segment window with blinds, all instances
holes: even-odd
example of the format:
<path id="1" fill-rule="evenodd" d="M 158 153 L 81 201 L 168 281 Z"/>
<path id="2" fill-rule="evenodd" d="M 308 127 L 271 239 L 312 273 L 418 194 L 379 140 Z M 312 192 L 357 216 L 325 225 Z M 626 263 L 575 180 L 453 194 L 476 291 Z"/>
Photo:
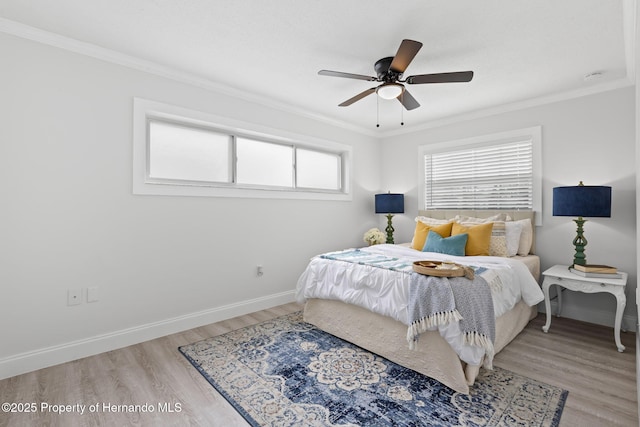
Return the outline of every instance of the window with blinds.
<path id="1" fill-rule="evenodd" d="M 463 209 L 467 210 L 490 209 L 537 210 L 540 181 L 535 164 L 539 157 L 539 127 L 537 138 L 524 129 L 519 135 L 510 135 L 506 138 L 496 135 L 475 139 L 471 141 L 445 144 L 434 147 L 424 146 L 422 151 L 424 170 L 424 209 Z"/>

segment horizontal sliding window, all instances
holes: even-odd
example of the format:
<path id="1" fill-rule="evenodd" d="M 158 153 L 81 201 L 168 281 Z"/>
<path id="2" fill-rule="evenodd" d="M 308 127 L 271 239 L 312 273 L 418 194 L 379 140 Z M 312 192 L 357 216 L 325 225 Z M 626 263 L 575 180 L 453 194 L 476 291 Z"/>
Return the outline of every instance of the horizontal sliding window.
<path id="1" fill-rule="evenodd" d="M 476 210 L 483 209 L 538 210 L 541 181 L 539 174 L 540 144 L 540 128 L 532 128 L 524 130 L 475 138 L 458 142 L 422 147 L 422 157 L 424 178 L 423 185 L 424 209 L 445 209 Z"/>
<path id="2" fill-rule="evenodd" d="M 237 183 L 261 186 L 286 187 L 293 188 L 294 181 L 293 172 L 294 147 L 237 137 L 236 139 L 237 173 Z"/>
<path id="3" fill-rule="evenodd" d="M 342 157 L 336 154 L 304 149 L 299 149 L 296 151 L 297 179 L 297 186 L 304 188 L 310 188 L 330 190 L 339 190 L 341 185 L 341 175 Z"/>
<path id="4" fill-rule="evenodd" d="M 209 182 L 230 182 L 231 176 L 228 159 L 231 152 L 230 136 L 201 129 L 192 128 L 151 120 L 149 124 L 149 178 L 157 179 Z"/>
<path id="5" fill-rule="evenodd" d="M 248 124 L 246 128 L 238 127 L 236 121 L 232 127 L 227 120 L 150 101 L 135 99 L 134 104 L 134 194 L 147 194 L 246 197 L 304 198 L 336 200 L 349 200 L 349 171 L 351 147 L 327 142 L 310 141 L 287 134 L 258 132 Z"/>

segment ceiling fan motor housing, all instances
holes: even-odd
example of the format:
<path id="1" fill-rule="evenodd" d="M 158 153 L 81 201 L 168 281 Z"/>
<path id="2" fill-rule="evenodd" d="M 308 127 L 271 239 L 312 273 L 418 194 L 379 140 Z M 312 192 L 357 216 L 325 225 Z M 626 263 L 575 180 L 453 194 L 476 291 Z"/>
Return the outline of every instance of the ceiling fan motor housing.
<path id="1" fill-rule="evenodd" d="M 394 58 L 395 57 L 387 57 L 379 60 L 374 64 L 374 69 L 378 77 L 379 81 L 392 82 L 401 77 L 401 73 L 396 73 L 390 70 L 390 66 Z"/>

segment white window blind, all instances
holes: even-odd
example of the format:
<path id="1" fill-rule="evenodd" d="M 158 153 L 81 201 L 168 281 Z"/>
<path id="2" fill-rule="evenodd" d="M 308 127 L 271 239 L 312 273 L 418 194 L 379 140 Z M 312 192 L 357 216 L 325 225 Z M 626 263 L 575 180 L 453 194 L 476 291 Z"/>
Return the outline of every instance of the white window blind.
<path id="1" fill-rule="evenodd" d="M 533 193 L 534 179 L 533 156 L 533 143 L 531 139 L 525 139 L 510 142 L 459 149 L 452 151 L 425 154 L 424 161 L 425 171 L 425 209 L 511 209 L 530 210 L 534 208 Z"/>

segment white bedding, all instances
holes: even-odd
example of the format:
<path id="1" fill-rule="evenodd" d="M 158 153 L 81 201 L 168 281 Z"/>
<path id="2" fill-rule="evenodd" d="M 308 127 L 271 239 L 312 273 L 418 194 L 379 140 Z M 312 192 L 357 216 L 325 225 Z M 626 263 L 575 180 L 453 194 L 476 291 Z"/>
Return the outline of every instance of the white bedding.
<path id="1" fill-rule="evenodd" d="M 331 299 L 338 300 L 365 308 L 373 312 L 390 317 L 407 325 L 411 324 L 408 311 L 408 301 L 410 274 L 361 264 L 329 260 L 319 256 L 312 259 L 300 277 L 297 284 L 297 300 L 302 303 L 309 298 Z M 501 289 L 492 291 L 494 310 L 496 318 L 510 310 L 522 299 L 527 305 L 532 306 L 544 300 L 542 291 L 525 264 L 513 258 L 489 257 L 458 257 L 434 253 L 421 252 L 405 246 L 383 244 L 364 248 L 360 250 L 401 259 L 410 262 L 421 260 L 451 261 L 460 264 L 482 267 L 494 270 L 500 278 L 503 285 Z M 485 354 L 483 348 L 463 344 L 463 338 L 457 322 L 438 327 L 441 336 L 446 339 L 463 361 L 473 365 L 481 365 Z"/>

